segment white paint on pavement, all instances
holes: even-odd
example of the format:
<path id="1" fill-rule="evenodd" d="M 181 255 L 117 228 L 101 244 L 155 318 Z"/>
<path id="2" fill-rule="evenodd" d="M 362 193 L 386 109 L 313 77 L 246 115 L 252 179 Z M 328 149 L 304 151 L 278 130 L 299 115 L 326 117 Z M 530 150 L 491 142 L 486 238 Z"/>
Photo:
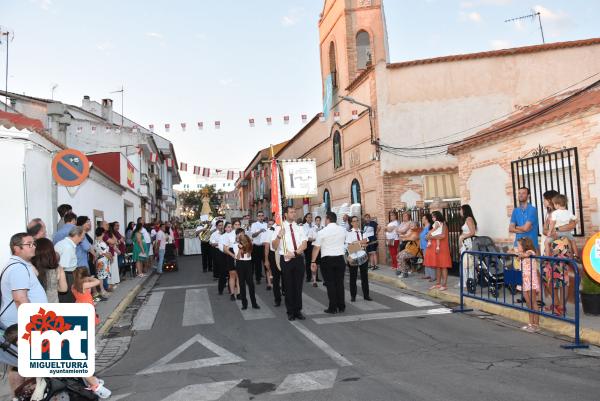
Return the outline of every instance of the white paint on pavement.
<path id="1" fill-rule="evenodd" d="M 243 362 L 242 358 L 221 347 L 200 334 L 198 334 L 193 337 L 153 364 L 147 368 L 137 373 L 138 375 L 145 374 L 159 373 L 183 370 L 195 369 L 213 366 Z M 168 364 L 179 355 L 183 353 L 195 343 L 199 343 L 217 355 L 217 357 L 212 357 L 185 362 Z"/>
<path id="2" fill-rule="evenodd" d="M 280 385 L 279 385 L 274 393 L 280 395 L 306 391 L 323 390 L 333 388 L 338 371 L 337 369 L 330 369 L 328 370 L 324 370 L 293 374 L 288 375 Z"/>
<path id="3" fill-rule="evenodd" d="M 336 351 L 324 341 L 315 334 L 309 330 L 303 325 L 297 321 L 292 321 L 291 324 L 297 329 L 309 340 L 314 344 L 332 359 L 340 366 L 352 366 L 352 363 L 346 359 L 346 358 Z"/>
<path id="4" fill-rule="evenodd" d="M 351 302 L 351 296 L 349 290 L 345 289 L 345 299 L 346 307 L 350 305 L 362 311 L 369 311 L 391 309 L 387 306 L 373 301 L 366 301 L 360 297 L 356 297 L 356 302 Z M 327 287 L 323 286 L 318 288 L 322 289 L 321 290 L 327 292 Z"/>
<path id="5" fill-rule="evenodd" d="M 324 311 L 327 307 L 314 299 L 303 292 L 302 297 L 302 306 L 303 304 L 302 312 L 309 316 L 321 314 L 324 314 Z"/>
<path id="6" fill-rule="evenodd" d="M 190 326 L 202 324 L 214 324 L 214 318 L 207 288 L 197 288 L 195 289 L 187 289 L 185 295 L 182 326 Z"/>
<path id="7" fill-rule="evenodd" d="M 253 309 L 249 300 L 248 308 L 245 310 L 241 310 L 242 306 L 241 301 L 235 301 L 242 315 L 245 320 L 255 320 L 271 318 L 275 317 L 274 313 L 269 309 L 260 297 L 256 295 L 257 304 L 259 305 L 260 309 Z M 248 293 L 247 296 L 249 298 Z"/>
<path id="8" fill-rule="evenodd" d="M 409 295 L 403 293 L 390 288 L 369 282 L 369 286 L 370 290 L 394 299 L 412 306 L 419 307 L 427 307 L 438 306 L 440 305 L 429 300 L 424 299 Z M 358 285 L 360 285 L 360 280 L 358 280 Z"/>
<path id="9" fill-rule="evenodd" d="M 116 395 L 112 395 L 110 398 L 111 401 L 116 401 L 124 399 L 128 397 L 134 393 L 125 393 L 127 394 Z"/>
<path id="10" fill-rule="evenodd" d="M 190 385 L 183 388 L 163 399 L 162 401 L 216 401 L 241 382 L 241 380 L 233 380 L 231 381 L 227 381 Z"/>
<path id="11" fill-rule="evenodd" d="M 207 287 L 216 286 L 216 284 L 215 283 L 211 283 L 209 284 L 201 284 L 185 285 L 171 286 L 159 287 L 155 287 L 154 290 L 158 290 L 163 291 L 168 290 L 172 290 L 187 289 L 192 288 Z"/>
<path id="12" fill-rule="evenodd" d="M 164 295 L 164 291 L 156 291 L 151 293 L 150 297 L 147 299 L 146 303 L 142 305 L 135 318 L 133 324 L 133 330 L 138 331 L 146 330 L 150 330 L 152 327 L 158 312 Z"/>
<path id="13" fill-rule="evenodd" d="M 317 318 L 313 319 L 314 322 L 318 324 L 345 323 L 350 322 L 374 320 L 415 317 L 433 315 L 447 314 L 452 313 L 452 310 L 447 308 L 435 308 L 437 309 L 422 310 L 391 312 L 385 312 L 357 315 L 341 315 L 329 317 Z"/>

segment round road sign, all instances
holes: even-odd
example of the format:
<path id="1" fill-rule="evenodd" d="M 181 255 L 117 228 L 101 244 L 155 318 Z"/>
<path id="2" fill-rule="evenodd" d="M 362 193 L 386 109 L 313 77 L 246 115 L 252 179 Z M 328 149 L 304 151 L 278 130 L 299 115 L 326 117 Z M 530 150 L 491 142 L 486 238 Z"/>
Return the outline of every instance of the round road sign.
<path id="1" fill-rule="evenodd" d="M 88 177 L 89 171 L 89 163 L 87 158 L 81 151 L 74 149 L 67 149 L 59 152 L 54 158 L 52 162 L 52 173 L 55 180 L 61 185 L 70 187 L 80 185 Z"/>
<path id="2" fill-rule="evenodd" d="M 600 284 L 600 233 L 595 233 L 586 243 L 583 252 L 583 262 L 584 268 L 588 276 Z"/>

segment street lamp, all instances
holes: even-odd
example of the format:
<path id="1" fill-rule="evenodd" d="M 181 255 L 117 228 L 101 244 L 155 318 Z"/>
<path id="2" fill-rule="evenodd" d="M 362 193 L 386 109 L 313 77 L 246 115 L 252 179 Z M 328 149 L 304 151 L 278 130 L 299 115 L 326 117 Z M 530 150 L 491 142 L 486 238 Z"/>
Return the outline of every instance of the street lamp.
<path id="1" fill-rule="evenodd" d="M 358 101 L 351 97 L 347 96 L 338 96 L 341 100 L 346 101 L 352 104 L 356 104 L 360 106 L 365 107 L 368 111 L 369 115 L 370 135 L 371 140 L 371 144 L 376 145 L 376 150 L 378 154 L 379 150 L 378 141 L 374 139 L 374 135 L 372 121 L 372 107 L 369 105 Z"/>

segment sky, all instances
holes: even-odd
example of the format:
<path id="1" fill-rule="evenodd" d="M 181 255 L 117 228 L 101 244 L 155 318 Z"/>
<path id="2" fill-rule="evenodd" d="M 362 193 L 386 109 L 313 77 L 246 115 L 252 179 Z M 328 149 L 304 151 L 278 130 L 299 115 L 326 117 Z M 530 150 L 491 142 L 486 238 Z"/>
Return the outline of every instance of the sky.
<path id="1" fill-rule="evenodd" d="M 198 166 L 229 169 L 244 168 L 259 149 L 290 138 L 302 127 L 300 115 L 307 114 L 309 119 L 322 109 L 318 38 L 318 19 L 324 0 L 257 0 L 181 1 L 107 0 L 100 2 L 69 0 L 0 0 L 0 26 L 14 33 L 9 55 L 9 91 L 50 99 L 55 84 L 54 99 L 79 106 L 85 94 L 96 100 L 112 96 L 117 112 L 121 109 L 120 94 L 110 94 L 124 86 L 124 114 L 142 125 L 155 124 L 155 131 L 173 141 L 179 161 Z M 600 37 L 600 2 L 584 0 L 384 0 L 391 62 L 536 44 L 542 43 L 537 19 L 505 24 L 504 20 L 537 11 L 541 12 L 546 42 Z M 1 86 L 4 90 L 6 48 L 4 41 L 0 47 Z M 204 121 L 204 131 L 195 129 L 197 121 Z M 290 125 L 283 125 L 283 115 L 290 115 Z M 164 123 L 171 123 L 171 133 L 164 133 Z M 181 133 L 180 122 L 187 122 L 188 130 Z M 256 127 L 250 128 L 247 121 L 255 117 Z M 267 126 L 265 118 L 273 117 L 273 126 Z M 216 120 L 221 121 L 221 130 L 213 129 Z"/>

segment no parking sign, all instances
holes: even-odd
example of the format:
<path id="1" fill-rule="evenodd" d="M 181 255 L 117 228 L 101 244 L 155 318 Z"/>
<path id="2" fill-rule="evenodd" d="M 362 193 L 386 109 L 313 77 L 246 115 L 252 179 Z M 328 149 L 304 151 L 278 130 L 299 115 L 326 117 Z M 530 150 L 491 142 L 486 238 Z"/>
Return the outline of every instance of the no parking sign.
<path id="1" fill-rule="evenodd" d="M 78 186 L 89 176 L 89 164 L 88 159 L 81 151 L 74 149 L 67 149 L 59 152 L 54 158 L 52 162 L 52 173 L 54 178 L 58 184 L 68 187 Z"/>

